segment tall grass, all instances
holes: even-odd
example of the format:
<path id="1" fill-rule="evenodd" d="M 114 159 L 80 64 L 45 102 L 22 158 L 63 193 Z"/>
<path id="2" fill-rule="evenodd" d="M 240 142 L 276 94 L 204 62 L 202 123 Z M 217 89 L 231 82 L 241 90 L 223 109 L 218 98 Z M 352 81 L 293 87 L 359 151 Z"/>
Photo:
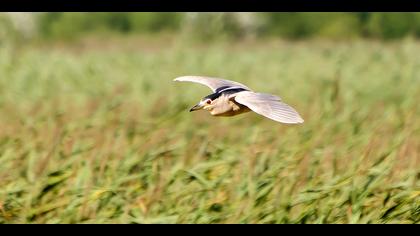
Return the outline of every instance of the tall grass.
<path id="1" fill-rule="evenodd" d="M 0 223 L 420 223 L 420 211 L 420 43 L 409 41 L 387 44 L 365 41 L 339 43 L 319 41 L 299 42 L 270 42 L 235 44 L 215 44 L 211 46 L 193 46 L 174 43 L 134 42 L 115 43 L 108 47 L 89 48 L 77 47 L 1 48 L 0 57 Z M 204 112 L 189 113 L 187 109 L 211 91 L 197 84 L 172 83 L 174 77 L 194 74 L 222 77 L 241 82 L 258 91 L 277 94 L 301 113 L 306 123 L 297 126 L 283 125 L 250 113 L 230 118 L 215 118 Z"/>

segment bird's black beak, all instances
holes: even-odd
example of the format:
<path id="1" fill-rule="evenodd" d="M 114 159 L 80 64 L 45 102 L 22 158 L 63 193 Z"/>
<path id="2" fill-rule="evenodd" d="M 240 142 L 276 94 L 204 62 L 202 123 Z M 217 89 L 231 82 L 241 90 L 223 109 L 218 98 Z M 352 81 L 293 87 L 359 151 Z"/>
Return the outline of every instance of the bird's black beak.
<path id="1" fill-rule="evenodd" d="M 194 106 L 189 110 L 190 112 L 202 109 L 204 107 L 200 104 L 198 104 Z"/>

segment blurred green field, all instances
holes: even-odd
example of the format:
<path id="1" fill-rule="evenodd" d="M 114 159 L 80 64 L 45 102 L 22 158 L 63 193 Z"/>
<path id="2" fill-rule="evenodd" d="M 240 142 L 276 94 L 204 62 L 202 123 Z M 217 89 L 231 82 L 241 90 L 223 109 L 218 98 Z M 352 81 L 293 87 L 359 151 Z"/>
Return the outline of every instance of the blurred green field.
<path id="1" fill-rule="evenodd" d="M 275 41 L 187 45 L 181 41 L 126 38 L 88 40 L 71 45 L 44 45 L 0 48 L 0 223 L 420 223 L 420 42 L 409 40 L 384 43 L 369 41 L 335 42 L 329 41 Z M 204 75 L 224 78 L 244 83 L 257 91 L 276 94 L 299 111 L 306 123 L 300 125 L 283 125 L 252 113 L 230 118 L 211 117 L 206 111 L 188 113 L 189 108 L 211 91 L 199 84 L 171 82 L 174 78 L 183 75 Z"/>

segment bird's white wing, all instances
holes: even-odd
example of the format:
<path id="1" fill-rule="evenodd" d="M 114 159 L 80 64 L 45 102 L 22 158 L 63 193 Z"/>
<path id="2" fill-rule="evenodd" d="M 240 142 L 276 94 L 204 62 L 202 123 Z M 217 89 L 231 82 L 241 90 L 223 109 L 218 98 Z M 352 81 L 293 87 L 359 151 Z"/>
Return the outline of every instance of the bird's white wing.
<path id="1" fill-rule="evenodd" d="M 209 87 L 214 91 L 212 92 L 216 92 L 221 88 L 225 88 L 223 89 L 230 88 L 242 88 L 251 91 L 251 89 L 244 85 L 240 83 L 233 81 L 216 78 L 199 76 L 184 76 L 174 79 L 174 81 L 182 81 L 193 82 L 205 85 Z"/>
<path id="2" fill-rule="evenodd" d="M 250 92 L 248 91 L 244 91 L 236 94 L 234 98 L 237 102 L 246 106 L 255 112 L 266 117 L 278 122 L 290 124 L 303 123 L 304 121 L 297 112 L 297 111 L 288 105 L 282 102 L 280 98 L 276 96 L 268 94 Z"/>

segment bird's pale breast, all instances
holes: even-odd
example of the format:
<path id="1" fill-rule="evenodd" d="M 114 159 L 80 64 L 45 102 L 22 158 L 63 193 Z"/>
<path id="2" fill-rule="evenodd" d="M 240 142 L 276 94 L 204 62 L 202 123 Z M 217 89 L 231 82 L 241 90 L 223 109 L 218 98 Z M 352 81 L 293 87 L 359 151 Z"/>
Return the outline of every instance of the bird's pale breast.
<path id="1" fill-rule="evenodd" d="M 249 108 L 243 105 L 236 102 L 232 99 L 226 103 L 225 109 L 214 109 L 210 111 L 210 114 L 214 116 L 221 116 L 228 117 L 237 115 L 251 111 Z"/>

